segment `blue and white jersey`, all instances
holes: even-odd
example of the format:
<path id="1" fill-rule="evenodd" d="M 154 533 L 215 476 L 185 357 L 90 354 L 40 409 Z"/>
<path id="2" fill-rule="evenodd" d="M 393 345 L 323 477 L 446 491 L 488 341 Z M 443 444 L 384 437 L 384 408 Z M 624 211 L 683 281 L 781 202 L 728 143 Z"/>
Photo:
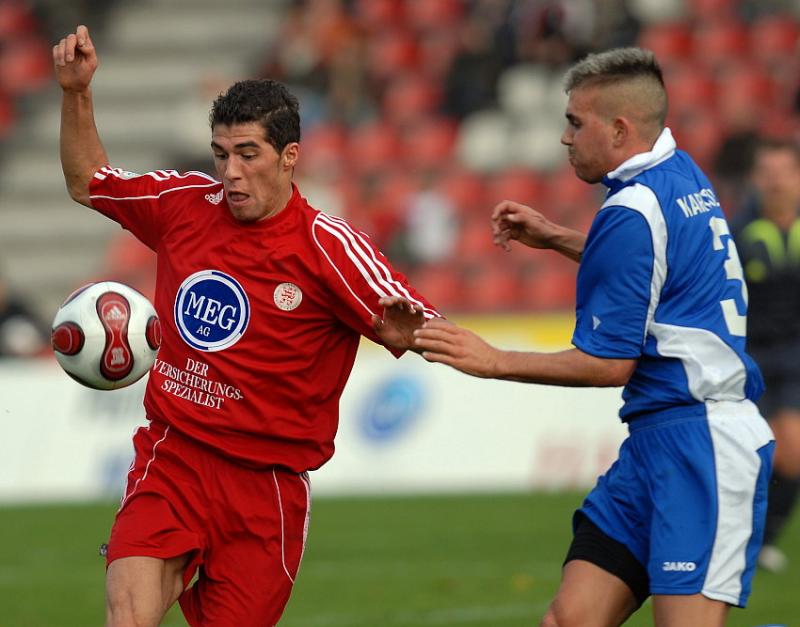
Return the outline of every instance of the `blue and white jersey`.
<path id="1" fill-rule="evenodd" d="M 709 181 L 687 154 L 677 149 L 669 128 L 664 130 L 651 151 L 634 156 L 602 179 L 609 189 L 607 198 L 594 220 L 587 239 L 578 274 L 576 324 L 572 343 L 582 351 L 598 357 L 638 359 L 636 370 L 623 391 L 624 405 L 619 414 L 625 422 L 642 414 L 677 408 L 697 411 L 699 405 L 709 400 L 734 401 L 759 398 L 764 384 L 756 364 L 745 352 L 747 292 L 740 261 L 722 210 Z"/>

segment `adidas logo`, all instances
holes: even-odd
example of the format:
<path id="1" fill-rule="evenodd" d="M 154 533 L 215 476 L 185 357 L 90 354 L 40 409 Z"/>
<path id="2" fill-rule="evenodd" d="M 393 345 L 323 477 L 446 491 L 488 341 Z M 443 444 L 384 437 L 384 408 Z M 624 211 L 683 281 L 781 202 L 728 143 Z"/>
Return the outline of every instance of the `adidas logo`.
<path id="1" fill-rule="evenodd" d="M 118 306 L 114 306 L 104 314 L 107 320 L 121 320 L 126 318 L 125 314 Z"/>
<path id="2" fill-rule="evenodd" d="M 220 203 L 223 197 L 224 190 L 220 188 L 220 191 L 215 194 L 206 194 L 205 199 L 212 204 L 217 205 Z"/>

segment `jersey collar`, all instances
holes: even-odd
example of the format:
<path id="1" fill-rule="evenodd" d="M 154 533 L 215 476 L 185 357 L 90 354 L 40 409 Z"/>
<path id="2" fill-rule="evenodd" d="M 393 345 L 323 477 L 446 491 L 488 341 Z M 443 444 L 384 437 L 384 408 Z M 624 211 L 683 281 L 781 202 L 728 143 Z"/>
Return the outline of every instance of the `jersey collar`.
<path id="1" fill-rule="evenodd" d="M 607 187 L 611 187 L 611 181 L 626 182 L 648 169 L 668 159 L 674 155 L 676 148 L 676 143 L 669 128 L 665 127 L 656 141 L 651 151 L 634 155 L 604 177 L 603 182 Z"/>

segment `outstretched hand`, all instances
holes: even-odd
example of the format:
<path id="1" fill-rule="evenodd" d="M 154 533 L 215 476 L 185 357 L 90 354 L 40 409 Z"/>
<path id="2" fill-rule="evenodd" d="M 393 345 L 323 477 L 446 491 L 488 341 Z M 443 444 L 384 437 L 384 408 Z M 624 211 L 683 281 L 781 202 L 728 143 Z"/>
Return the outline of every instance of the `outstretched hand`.
<path id="1" fill-rule="evenodd" d="M 383 317 L 372 315 L 372 323 L 374 331 L 385 345 L 394 348 L 404 350 L 417 350 L 414 341 L 414 331 L 422 327 L 425 321 L 422 307 L 402 297 L 392 296 L 379 299 L 379 303 L 383 308 Z"/>
<path id="2" fill-rule="evenodd" d="M 473 376 L 484 378 L 498 378 L 501 374 L 499 366 L 501 351 L 490 345 L 473 332 L 440 318 L 435 318 L 426 322 L 423 327 L 414 333 L 417 348 L 422 350 L 422 355 L 427 361 L 442 363 Z"/>
<path id="3" fill-rule="evenodd" d="M 56 78 L 64 91 L 73 91 L 78 92 L 85 91 L 89 86 L 98 64 L 97 55 L 86 26 L 77 26 L 76 33 L 68 35 L 53 47 L 53 56 Z"/>
<path id="4" fill-rule="evenodd" d="M 500 203 L 494 208 L 491 218 L 493 240 L 496 245 L 500 246 L 505 250 L 510 250 L 510 241 L 515 240 L 532 248 L 551 248 L 553 239 L 557 231 L 557 225 L 549 221 L 539 212 L 530 207 L 511 201 L 506 200 Z"/>

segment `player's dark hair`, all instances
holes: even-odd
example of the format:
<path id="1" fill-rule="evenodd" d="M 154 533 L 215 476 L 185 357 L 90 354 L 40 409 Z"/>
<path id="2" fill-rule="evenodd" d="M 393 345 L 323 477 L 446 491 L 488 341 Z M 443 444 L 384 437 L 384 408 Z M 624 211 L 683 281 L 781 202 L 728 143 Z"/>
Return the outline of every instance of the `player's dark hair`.
<path id="1" fill-rule="evenodd" d="M 261 124 L 265 131 L 265 139 L 280 153 L 287 144 L 300 141 L 300 126 L 299 103 L 296 97 L 280 82 L 269 79 L 250 79 L 236 82 L 224 93 L 219 95 L 212 105 L 209 119 L 212 130 L 217 124 L 232 125 L 256 122 Z"/>
<path id="2" fill-rule="evenodd" d="M 755 148 L 755 153 L 766 152 L 781 152 L 785 151 L 791 153 L 797 162 L 800 163 L 800 145 L 793 140 L 779 137 L 767 136 L 759 139 Z"/>

